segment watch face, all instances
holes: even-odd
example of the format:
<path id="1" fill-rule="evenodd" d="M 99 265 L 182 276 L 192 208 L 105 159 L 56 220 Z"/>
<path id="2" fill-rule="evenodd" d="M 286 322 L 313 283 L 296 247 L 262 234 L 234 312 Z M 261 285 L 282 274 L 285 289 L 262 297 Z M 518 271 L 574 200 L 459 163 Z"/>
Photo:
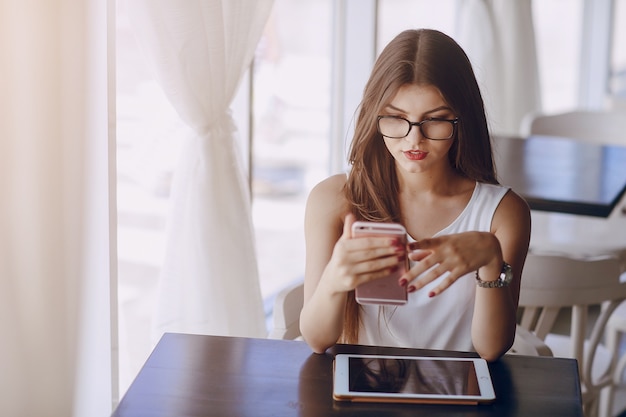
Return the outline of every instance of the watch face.
<path id="1" fill-rule="evenodd" d="M 499 276 L 497 280 L 491 281 L 482 281 L 476 270 L 476 281 L 478 286 L 484 288 L 500 288 L 508 286 L 512 280 L 513 276 L 512 270 L 510 265 L 505 262 L 504 261 L 502 269 Z"/>
<path id="2" fill-rule="evenodd" d="M 513 275 L 511 267 L 508 263 L 504 263 L 500 277 L 500 281 L 504 283 L 508 284 L 512 281 Z"/>

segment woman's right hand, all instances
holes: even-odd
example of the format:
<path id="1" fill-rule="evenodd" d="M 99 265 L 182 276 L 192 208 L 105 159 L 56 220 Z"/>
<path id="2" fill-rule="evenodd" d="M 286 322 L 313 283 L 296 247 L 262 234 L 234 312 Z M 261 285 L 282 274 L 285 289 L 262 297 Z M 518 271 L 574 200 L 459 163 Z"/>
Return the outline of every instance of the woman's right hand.
<path id="1" fill-rule="evenodd" d="M 306 259 L 304 285 L 304 302 L 300 317 L 300 328 L 303 338 L 316 353 L 321 353 L 338 341 L 345 329 L 346 308 L 350 300 L 349 293 L 361 284 L 385 276 L 398 265 L 398 257 L 401 253 L 404 260 L 406 248 L 400 246 L 391 238 L 379 237 L 375 238 L 363 237 L 353 238 L 351 230 L 356 219 L 354 215 L 346 215 L 350 206 L 345 199 L 344 190 L 346 179 L 345 175 L 339 173 L 317 185 L 310 193 L 305 214 L 305 227 Z"/>
<path id="2" fill-rule="evenodd" d="M 342 235 L 334 246 L 331 258 L 325 269 L 319 283 L 332 293 L 343 293 L 353 290 L 359 285 L 369 281 L 387 276 L 397 268 L 399 263 L 405 259 L 406 249 L 400 240 L 396 238 L 382 237 L 360 237 L 356 238 L 352 236 L 352 226 L 355 221 L 353 213 L 345 216 Z"/>

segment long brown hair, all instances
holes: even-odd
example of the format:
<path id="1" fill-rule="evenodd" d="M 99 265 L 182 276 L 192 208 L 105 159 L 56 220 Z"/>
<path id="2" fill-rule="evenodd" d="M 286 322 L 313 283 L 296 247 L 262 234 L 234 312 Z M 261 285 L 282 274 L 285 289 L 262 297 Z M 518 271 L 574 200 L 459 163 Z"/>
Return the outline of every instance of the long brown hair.
<path id="1" fill-rule="evenodd" d="M 480 182 L 497 184 L 489 133 L 482 97 L 470 62 L 464 51 L 452 38 L 436 30 L 422 29 L 403 31 L 386 46 L 377 59 L 364 92 L 355 126 L 355 132 L 349 154 L 349 161 L 352 166 L 344 190 L 345 195 L 357 219 L 376 221 L 400 221 L 401 215 L 398 197 L 399 186 L 393 158 L 387 150 L 383 139 L 376 127 L 377 117 L 395 96 L 400 87 L 407 84 L 430 85 L 438 88 L 447 104 L 459 120 L 454 142 L 448 154 L 451 167 L 461 176 Z M 359 322 L 359 308 L 351 292 L 346 306 L 344 330 L 341 341 L 347 343 L 356 343 L 358 339 Z"/>

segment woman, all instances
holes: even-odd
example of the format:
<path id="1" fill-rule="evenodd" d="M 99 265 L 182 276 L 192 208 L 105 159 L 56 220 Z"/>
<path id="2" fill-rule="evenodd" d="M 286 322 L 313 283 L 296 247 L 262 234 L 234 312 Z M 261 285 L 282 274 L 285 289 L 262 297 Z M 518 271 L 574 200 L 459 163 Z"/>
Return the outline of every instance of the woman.
<path id="1" fill-rule="evenodd" d="M 305 299 L 300 321 L 303 337 L 315 352 L 321 353 L 337 342 L 422 348 L 474 351 L 487 360 L 496 360 L 510 348 L 514 339 L 520 280 L 530 238 L 530 213 L 525 201 L 508 188 L 498 185 L 482 98 L 469 60 L 457 43 L 445 34 L 432 30 L 408 30 L 400 34 L 386 46 L 378 58 L 364 92 L 350 153 L 351 170 L 348 175 L 337 175 L 324 180 L 313 189 L 308 199 L 305 217 L 306 254 Z M 397 282 L 409 291 L 408 304 L 399 307 L 360 305 L 355 302 L 354 290 L 359 284 L 385 276 L 396 269 L 406 250 L 413 266 Z M 383 237 L 352 238 L 351 227 L 355 220 L 402 223 L 411 242 L 406 249 Z"/>

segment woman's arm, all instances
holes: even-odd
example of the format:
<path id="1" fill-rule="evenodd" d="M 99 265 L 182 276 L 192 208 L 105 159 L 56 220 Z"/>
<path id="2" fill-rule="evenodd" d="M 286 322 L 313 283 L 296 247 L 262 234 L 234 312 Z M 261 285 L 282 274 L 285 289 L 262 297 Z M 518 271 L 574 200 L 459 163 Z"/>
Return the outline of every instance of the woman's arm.
<path id="1" fill-rule="evenodd" d="M 304 285 L 304 303 L 300 318 L 300 328 L 304 339 L 316 353 L 322 353 L 329 347 L 336 343 L 343 330 L 344 314 L 347 293 L 339 293 L 327 285 L 320 285 L 321 278 L 331 258 L 334 247 L 342 234 L 345 201 L 340 185 L 342 181 L 334 176 L 314 187 L 308 198 L 305 213 L 305 228 L 306 259 Z"/>
<path id="2" fill-rule="evenodd" d="M 332 177 L 316 186 L 308 198 L 305 216 L 306 261 L 304 291 L 304 304 L 300 318 L 300 327 L 303 337 L 315 352 L 322 353 L 329 347 L 335 344 L 343 332 L 345 308 L 348 292 L 353 290 L 361 283 L 387 275 L 398 263 L 398 256 L 404 253 L 405 248 L 397 246 L 393 239 L 384 237 L 368 237 L 353 239 L 351 235 L 351 227 L 354 221 L 354 215 L 345 213 L 349 211 L 343 193 L 344 175 Z"/>
<path id="3" fill-rule="evenodd" d="M 516 316 L 519 298 L 522 270 L 529 247 L 531 226 L 530 211 L 525 201 L 512 191 L 509 191 L 497 209 L 492 222 L 492 231 L 500 245 L 503 260 L 511 265 L 513 278 L 509 286 L 504 288 L 477 288 L 475 306 L 472 327 L 472 338 L 475 349 L 483 357 L 488 360 L 496 360 L 510 349 L 515 338 Z M 479 273 L 482 280 L 494 280 L 499 276 L 503 262 L 495 258 L 492 262 L 480 268 Z"/>
<path id="4" fill-rule="evenodd" d="M 497 359 L 508 350 L 514 341 L 516 325 L 516 314 L 519 296 L 521 271 L 527 254 L 530 237 L 530 211 L 525 201 L 510 190 L 502 200 L 495 213 L 490 232 L 482 232 L 472 231 L 426 239 L 409 244 L 409 249 L 415 251 L 409 256 L 412 260 L 419 261 L 404 277 L 407 282 L 409 292 L 416 291 L 446 273 L 449 275 L 428 295 L 434 297 L 444 291 L 458 279 L 477 269 L 483 282 L 498 280 L 504 261 L 510 264 L 513 272 L 513 279 L 508 287 L 500 288 L 477 288 L 472 326 L 472 339 L 474 347 L 481 357 L 491 361 Z"/>

